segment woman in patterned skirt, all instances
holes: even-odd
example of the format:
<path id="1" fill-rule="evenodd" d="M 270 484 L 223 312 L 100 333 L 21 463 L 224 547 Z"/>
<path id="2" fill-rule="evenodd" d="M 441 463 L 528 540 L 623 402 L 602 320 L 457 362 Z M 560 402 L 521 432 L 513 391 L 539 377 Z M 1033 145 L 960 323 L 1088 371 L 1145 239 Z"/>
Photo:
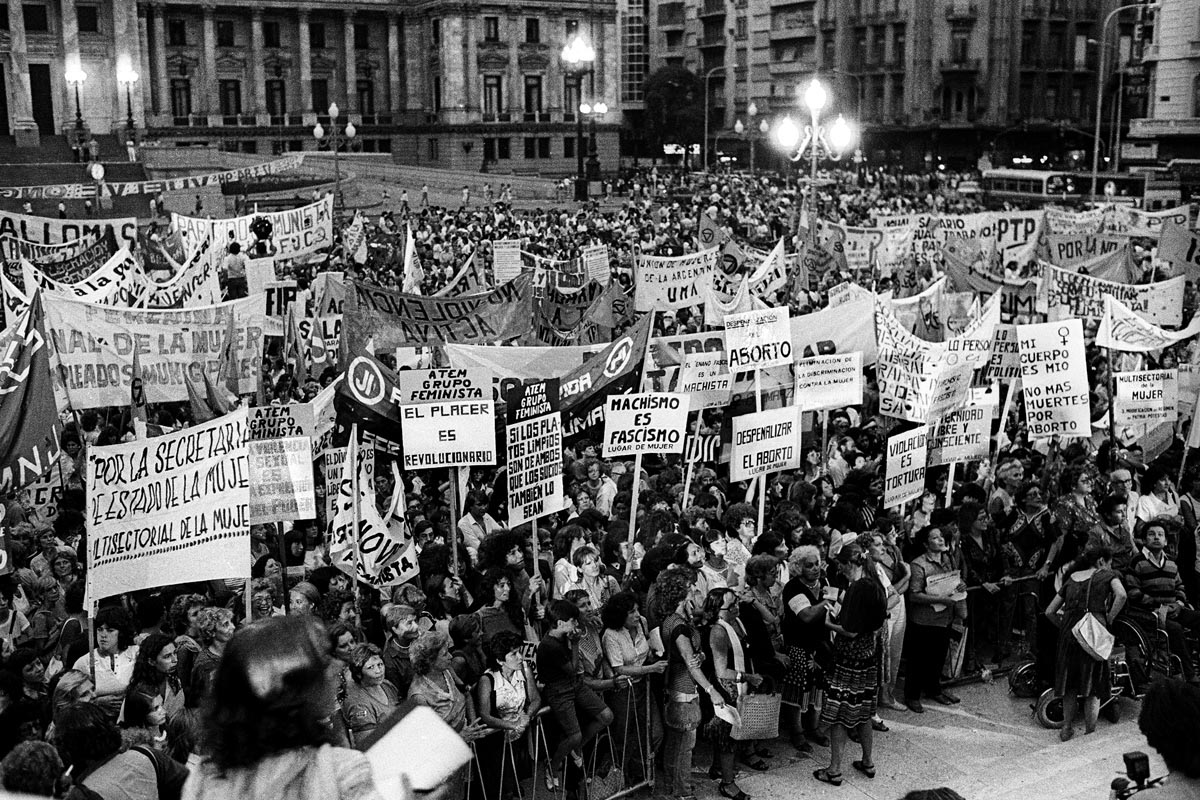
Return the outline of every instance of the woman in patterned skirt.
<path id="1" fill-rule="evenodd" d="M 812 753 L 812 744 L 828 746 L 828 738 L 816 730 L 817 710 L 821 703 L 823 675 L 820 663 L 829 650 L 829 632 L 824 623 L 831 604 L 826 597 L 827 585 L 822 576 L 820 551 L 813 545 L 804 545 L 794 549 L 788 558 L 789 580 L 784 587 L 782 631 L 787 649 L 788 667 L 783 680 L 782 699 L 786 723 L 790 723 L 792 744 L 802 753 Z"/>
<path id="2" fill-rule="evenodd" d="M 813 774 L 817 780 L 834 785 L 842 784 L 841 761 L 850 730 L 856 729 L 862 748 L 862 759 L 853 762 L 854 768 L 868 778 L 874 778 L 875 769 L 872 757 L 873 735 L 871 720 L 876 711 L 879 682 L 878 634 L 886 619 L 886 597 L 870 558 L 857 543 L 843 546 L 836 556 L 837 567 L 849 585 L 842 598 L 842 607 L 836 617 L 827 619 L 826 625 L 836 633 L 832 669 L 828 676 L 821 722 L 830 726 L 831 744 L 831 761 L 829 767 L 816 770 Z"/>

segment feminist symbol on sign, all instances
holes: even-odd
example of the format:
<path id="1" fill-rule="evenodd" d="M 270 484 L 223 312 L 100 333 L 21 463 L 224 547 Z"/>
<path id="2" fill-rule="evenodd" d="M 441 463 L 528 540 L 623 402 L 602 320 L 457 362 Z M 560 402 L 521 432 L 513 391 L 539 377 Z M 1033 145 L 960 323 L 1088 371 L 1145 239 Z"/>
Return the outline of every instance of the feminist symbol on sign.
<path id="1" fill-rule="evenodd" d="M 1067 345 L 1069 337 L 1070 331 L 1068 327 L 1062 326 L 1056 331 L 1061 338 L 1061 342 L 1063 346 Z"/>

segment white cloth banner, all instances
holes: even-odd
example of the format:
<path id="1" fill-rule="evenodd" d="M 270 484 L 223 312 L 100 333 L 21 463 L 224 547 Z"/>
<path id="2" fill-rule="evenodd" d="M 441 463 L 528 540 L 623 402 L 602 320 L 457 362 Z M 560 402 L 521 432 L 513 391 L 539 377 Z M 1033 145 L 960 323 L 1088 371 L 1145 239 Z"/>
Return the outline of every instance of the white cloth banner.
<path id="1" fill-rule="evenodd" d="M 1147 321 L 1164 326 L 1179 326 L 1182 321 L 1182 309 L 1185 278 L 1181 275 L 1168 280 L 1146 285 L 1132 285 L 1112 282 L 1052 267 L 1047 270 L 1045 285 L 1048 317 L 1051 321 L 1075 318 L 1100 319 L 1104 313 L 1105 296 L 1119 300 Z"/>
<path id="2" fill-rule="evenodd" d="M 149 280 L 150 291 L 145 304 L 149 308 L 176 308 L 212 305 L 221 302 L 221 288 L 218 275 L 218 266 L 211 254 L 211 240 L 204 240 L 176 275 L 164 284 Z"/>
<path id="3" fill-rule="evenodd" d="M 239 395 L 257 391 L 262 354 L 264 319 L 262 295 L 210 306 L 176 310 L 146 310 L 110 308 L 53 296 L 45 297 L 47 332 L 52 344 L 52 358 L 75 411 L 107 406 L 129 405 L 134 348 L 138 349 L 147 400 L 153 403 L 188 400 L 184 370 L 202 385 L 204 372 L 216 379 L 220 366 L 220 353 L 232 319 L 234 373 L 237 378 Z"/>
<path id="4" fill-rule="evenodd" d="M 1127 352 L 1154 352 L 1200 334 L 1200 314 L 1196 314 L 1186 328 L 1178 331 L 1169 331 L 1148 322 L 1112 296 L 1105 296 L 1105 310 L 1096 333 L 1096 346 Z"/>
<path id="5" fill-rule="evenodd" d="M 1114 207 L 1113 212 L 1108 219 L 1108 230 L 1133 236 L 1153 238 L 1159 238 L 1164 225 L 1170 222 L 1187 227 L 1190 220 L 1190 206 L 1185 205 L 1174 208 L 1155 211 L 1147 211 L 1125 206 Z"/>
<path id="6" fill-rule="evenodd" d="M 612 276 L 611 271 L 609 250 L 607 245 L 592 245 L 584 248 L 581 255 L 585 271 L 588 279 L 596 281 L 606 286 L 610 283 Z"/>
<path id="7" fill-rule="evenodd" d="M 1088 382 L 1083 327 L 1080 319 L 1017 326 L 1021 367 L 1021 387 L 1026 409 L 1029 438 L 1047 438 L 1057 434 L 1066 437 L 1090 437 L 1090 386 Z"/>
<path id="8" fill-rule="evenodd" d="M 112 227 L 118 242 L 132 243 L 137 241 L 137 217 L 131 217 L 76 220 L 57 219 L 0 211 L 0 237 L 13 237 L 34 244 L 53 245 L 69 243 L 82 238 L 96 239 L 103 235 L 107 227 Z"/>
<path id="9" fill-rule="evenodd" d="M 251 441 L 248 446 L 248 465 L 250 476 L 249 520 L 253 524 L 270 524 L 281 521 L 317 519 L 314 489 L 312 444 L 307 435 L 260 441 Z"/>
<path id="10" fill-rule="evenodd" d="M 250 228 L 256 219 L 265 219 L 270 225 L 270 230 L 264 238 L 267 253 L 277 259 L 287 259 L 311 253 L 331 246 L 333 237 L 333 196 L 328 195 L 317 202 L 294 209 L 222 219 L 213 219 L 190 217 L 176 213 L 172 214 L 172 229 L 182 232 L 196 242 L 202 241 L 206 236 L 211 238 L 219 252 L 231 242 L 237 241 L 247 258 L 258 251 L 259 233 Z M 254 226 L 266 234 L 266 226 Z"/>
<path id="11" fill-rule="evenodd" d="M 500 286 L 514 279 L 521 273 L 523 266 L 521 255 L 521 240 L 493 240 L 492 244 L 493 278 L 495 286 Z"/>
<path id="12" fill-rule="evenodd" d="M 247 576 L 250 557 L 247 411 L 241 409 L 209 422 L 160 437 L 123 444 L 88 447 L 87 496 L 87 604 L 125 592 L 172 584 Z"/>
<path id="13" fill-rule="evenodd" d="M 635 310 L 645 312 L 656 308 L 660 310 L 675 310 L 698 305 L 700 301 L 699 279 L 706 278 L 717 266 L 720 248 L 715 247 L 699 252 L 677 257 L 663 257 L 639 254 L 634 259 L 635 281 Z"/>
<path id="14" fill-rule="evenodd" d="M 84 302 L 121 307 L 142 307 L 150 291 L 150 281 L 127 247 L 122 247 L 99 268 L 85 279 L 76 283 L 61 283 L 48 277 L 29 262 L 21 261 L 26 295 L 32 294 L 34 284 L 44 289 Z"/>

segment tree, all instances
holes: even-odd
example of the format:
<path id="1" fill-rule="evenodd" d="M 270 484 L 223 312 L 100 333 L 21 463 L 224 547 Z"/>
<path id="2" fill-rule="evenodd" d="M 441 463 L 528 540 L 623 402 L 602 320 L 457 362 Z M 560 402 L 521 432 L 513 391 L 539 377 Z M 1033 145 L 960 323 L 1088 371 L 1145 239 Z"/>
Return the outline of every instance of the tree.
<path id="1" fill-rule="evenodd" d="M 703 80 L 686 68 L 678 66 L 666 66 L 648 75 L 644 83 L 645 131 L 647 140 L 661 153 L 661 145 L 674 143 L 689 146 L 703 139 L 704 113 L 704 91 Z"/>

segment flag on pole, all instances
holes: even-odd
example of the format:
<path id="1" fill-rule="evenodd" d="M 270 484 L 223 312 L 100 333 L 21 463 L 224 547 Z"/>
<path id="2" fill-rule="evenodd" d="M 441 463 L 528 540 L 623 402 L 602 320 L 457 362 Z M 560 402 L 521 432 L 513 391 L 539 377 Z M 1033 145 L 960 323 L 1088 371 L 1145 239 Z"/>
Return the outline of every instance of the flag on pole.
<path id="1" fill-rule="evenodd" d="M 403 280 L 402 291 L 408 293 L 421 294 L 421 285 L 425 278 L 425 274 L 417 258 L 415 248 L 415 240 L 412 233 L 410 224 L 407 230 L 403 267 Z"/>
<path id="2" fill-rule="evenodd" d="M 133 360 L 131 382 L 131 415 L 135 432 L 136 438 L 141 439 L 146 438 L 146 425 L 148 421 L 147 404 L 144 388 L 143 375 L 137 348 L 135 348 L 133 354 Z"/>
<path id="3" fill-rule="evenodd" d="M 346 257 L 359 264 L 365 263 L 367 258 L 367 240 L 364 217 L 360 209 L 356 211 L 350 224 L 343 233 L 343 250 Z"/>

